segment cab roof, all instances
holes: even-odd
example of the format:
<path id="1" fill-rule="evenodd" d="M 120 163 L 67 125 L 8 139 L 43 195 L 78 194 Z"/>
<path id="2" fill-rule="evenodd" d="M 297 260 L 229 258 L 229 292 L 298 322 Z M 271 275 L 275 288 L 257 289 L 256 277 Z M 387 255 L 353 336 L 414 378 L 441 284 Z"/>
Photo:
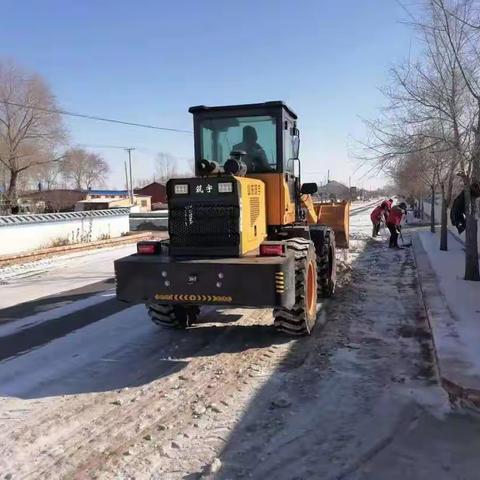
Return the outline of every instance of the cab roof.
<path id="1" fill-rule="evenodd" d="M 234 110 L 247 110 L 251 109 L 253 110 L 263 108 L 282 108 L 286 110 L 290 116 L 294 119 L 298 118 L 294 111 L 289 108 L 283 101 L 269 101 L 269 102 L 246 104 L 235 105 L 215 106 L 204 106 L 206 105 L 193 106 L 189 108 L 189 113 L 212 112 Z"/>

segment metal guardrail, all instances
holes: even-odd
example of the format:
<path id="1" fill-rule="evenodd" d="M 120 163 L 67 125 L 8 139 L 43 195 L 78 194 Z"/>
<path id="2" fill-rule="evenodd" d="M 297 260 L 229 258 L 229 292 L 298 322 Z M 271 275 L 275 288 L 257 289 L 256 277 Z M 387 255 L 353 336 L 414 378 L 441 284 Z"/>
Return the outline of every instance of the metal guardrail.
<path id="1" fill-rule="evenodd" d="M 33 214 L 25 214 L 0 216 L 0 227 L 17 225 L 41 223 L 66 221 L 88 219 L 125 215 L 129 215 L 131 209 L 127 208 L 119 208 L 115 209 L 95 210 L 57 213 Z"/>
<path id="2" fill-rule="evenodd" d="M 130 231 L 166 231 L 168 228 L 168 210 L 160 210 L 156 211 L 146 212 L 130 213 Z"/>
<path id="3" fill-rule="evenodd" d="M 164 209 L 166 210 L 159 210 L 147 212 L 134 212 L 130 213 L 130 218 L 168 218 L 168 210 Z"/>

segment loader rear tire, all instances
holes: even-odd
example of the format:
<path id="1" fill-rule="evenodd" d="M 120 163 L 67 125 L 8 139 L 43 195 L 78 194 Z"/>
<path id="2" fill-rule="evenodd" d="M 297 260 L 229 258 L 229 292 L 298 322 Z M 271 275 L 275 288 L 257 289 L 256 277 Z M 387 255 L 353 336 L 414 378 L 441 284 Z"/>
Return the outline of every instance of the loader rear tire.
<path id="1" fill-rule="evenodd" d="M 317 282 L 318 298 L 329 298 L 334 294 L 336 285 L 336 266 L 335 243 L 333 232 L 330 232 L 330 235 L 325 237 L 325 240 L 320 253 L 317 252 Z"/>
<path id="2" fill-rule="evenodd" d="M 167 304 L 161 304 L 153 302 L 146 304 L 148 313 L 153 323 L 162 328 L 177 329 L 185 329 L 190 326 L 195 322 L 200 310 L 198 306 L 187 306 Z"/>
<path id="3" fill-rule="evenodd" d="M 294 252 L 295 258 L 295 304 L 292 309 L 281 308 L 277 308 L 273 310 L 274 320 L 274 325 L 277 330 L 293 336 L 299 336 L 310 335 L 314 327 L 316 321 L 317 305 L 317 271 L 316 256 L 314 244 L 310 241 L 302 238 L 295 238 L 287 240 L 286 245 L 287 249 Z"/>

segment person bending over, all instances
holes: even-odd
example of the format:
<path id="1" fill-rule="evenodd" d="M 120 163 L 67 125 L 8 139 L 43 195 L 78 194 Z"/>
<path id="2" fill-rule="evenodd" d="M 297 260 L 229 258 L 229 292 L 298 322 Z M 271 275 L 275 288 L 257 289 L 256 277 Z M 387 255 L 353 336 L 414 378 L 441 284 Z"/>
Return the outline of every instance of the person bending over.
<path id="1" fill-rule="evenodd" d="M 384 201 L 372 211 L 370 216 L 373 226 L 372 237 L 378 236 L 381 226 L 382 220 L 386 223 L 390 209 L 389 208 L 387 201 Z"/>
<path id="2" fill-rule="evenodd" d="M 403 218 L 406 213 L 407 206 L 403 201 L 400 204 L 392 207 L 388 215 L 387 222 L 387 227 L 391 234 L 389 242 L 389 248 L 400 248 L 398 244 L 398 240 L 399 232 L 401 232 L 401 223 Z"/>

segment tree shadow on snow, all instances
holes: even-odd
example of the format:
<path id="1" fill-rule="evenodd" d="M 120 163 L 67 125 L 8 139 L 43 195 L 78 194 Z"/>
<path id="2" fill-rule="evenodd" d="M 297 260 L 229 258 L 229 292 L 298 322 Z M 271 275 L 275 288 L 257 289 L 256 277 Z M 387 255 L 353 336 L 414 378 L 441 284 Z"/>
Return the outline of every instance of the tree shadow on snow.
<path id="1" fill-rule="evenodd" d="M 176 373 L 189 364 L 191 358 L 199 356 L 214 356 L 220 353 L 233 353 L 266 347 L 276 343 L 282 343 L 289 340 L 274 331 L 273 325 L 243 325 L 234 323 L 241 319 L 243 315 L 210 309 L 200 315 L 198 323 L 186 330 L 173 330 L 159 328 L 150 321 L 142 307 L 132 311 L 142 313 L 130 315 L 132 324 L 143 330 L 138 337 L 132 330 L 132 343 L 107 348 L 96 355 L 90 353 L 90 345 L 75 343 L 76 335 L 84 335 L 86 326 L 96 327 L 95 323 L 110 316 L 123 315 L 122 310 L 132 306 L 112 299 L 65 316 L 21 330 L 10 336 L 0 337 L 0 359 L 6 359 L 5 368 L 11 360 L 15 365 L 35 362 L 35 353 L 55 347 L 55 341 L 59 339 L 72 345 L 66 355 L 64 346 L 57 357 L 54 352 L 47 354 L 39 369 L 38 378 L 46 374 L 45 379 L 37 383 L 34 378 L 31 387 L 18 387 L 15 382 L 0 382 L 0 396 L 12 396 L 28 399 L 59 395 L 66 395 L 116 390 L 128 387 L 139 387 Z M 31 364 L 32 371 L 38 366 Z"/>

